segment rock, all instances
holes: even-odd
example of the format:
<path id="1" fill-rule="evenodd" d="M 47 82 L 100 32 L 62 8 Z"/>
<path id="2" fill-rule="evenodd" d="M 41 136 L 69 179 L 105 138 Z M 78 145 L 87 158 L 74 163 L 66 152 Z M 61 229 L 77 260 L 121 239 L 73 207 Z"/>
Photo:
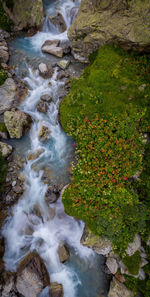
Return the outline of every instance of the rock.
<path id="1" fill-rule="evenodd" d="M 4 297 L 8 297 L 11 296 L 10 293 L 13 289 L 14 287 L 15 278 L 15 274 L 14 273 L 10 273 L 8 272 L 3 276 L 4 282 L 4 287 L 3 285 L 2 295 L 0 296 Z"/>
<path id="2" fill-rule="evenodd" d="M 37 297 L 46 286 L 49 285 L 49 276 L 45 266 L 43 262 L 39 256 L 35 253 L 31 253 L 25 257 L 21 262 L 18 267 L 17 272 L 16 287 L 19 293 L 23 295 L 25 297 Z"/>
<path id="3" fill-rule="evenodd" d="M 52 173 L 51 169 L 47 168 L 44 168 L 44 171 L 42 176 L 42 180 L 44 184 L 50 184 L 52 177 Z"/>
<path id="4" fill-rule="evenodd" d="M 52 101 L 52 97 L 46 94 L 44 95 L 42 95 L 39 102 L 37 106 L 37 109 L 39 112 L 46 113 L 49 107 L 49 103 L 53 102 Z"/>
<path id="5" fill-rule="evenodd" d="M 0 43 L 0 63 L 7 63 L 9 59 L 8 47 Z"/>
<path id="6" fill-rule="evenodd" d="M 13 148 L 12 147 L 12 146 L 2 142 L 0 142 L 0 152 L 1 152 L 3 157 L 8 157 L 11 153 Z"/>
<path id="7" fill-rule="evenodd" d="M 21 30 L 25 28 L 30 28 L 35 27 L 40 25 L 42 21 L 44 16 L 44 12 L 43 7 L 42 0 L 31 0 L 33 1 L 28 0 L 24 1 L 25 0 L 13 0 L 10 5 L 8 1 L 2 1 L 3 7 L 8 16 L 12 21 L 14 23 L 16 31 L 17 30 Z"/>
<path id="8" fill-rule="evenodd" d="M 46 40 L 42 46 L 41 50 L 42 48 L 42 51 L 44 47 L 52 47 L 50 46 L 58 47 L 60 42 L 60 40 L 56 40 L 58 39 L 54 40 Z"/>
<path id="9" fill-rule="evenodd" d="M 50 131 L 48 127 L 44 126 L 42 126 L 39 132 L 38 136 L 40 141 L 45 141 L 49 139 L 50 135 Z"/>
<path id="10" fill-rule="evenodd" d="M 38 158 L 39 158 L 39 157 L 44 151 L 44 149 L 40 148 L 42 149 L 39 149 L 35 152 L 34 153 L 30 153 L 27 155 L 27 159 L 30 160 L 34 160 Z"/>
<path id="11" fill-rule="evenodd" d="M 144 92 L 145 88 L 146 88 L 146 84 L 142 84 L 142 85 L 138 87 L 139 91 Z"/>
<path id="12" fill-rule="evenodd" d="M 143 267 L 149 263 L 145 258 L 142 258 L 141 261 L 140 267 L 142 268 Z"/>
<path id="13" fill-rule="evenodd" d="M 65 245 L 61 244 L 60 244 L 58 248 L 58 253 L 60 262 L 63 263 L 64 263 L 68 260 L 69 256 L 69 252 Z"/>
<path id="14" fill-rule="evenodd" d="M 38 68 L 39 68 L 40 75 L 44 78 L 48 78 L 52 77 L 53 73 L 53 69 L 49 67 L 49 69 L 46 64 L 42 63 L 40 63 Z"/>
<path id="15" fill-rule="evenodd" d="M 66 77 L 65 71 L 61 70 L 63 71 L 59 71 L 57 75 L 57 80 L 60 80 Z"/>
<path id="16" fill-rule="evenodd" d="M 16 85 L 13 79 L 11 78 L 7 78 L 3 85 L 0 88 L 0 114 L 4 113 L 4 112 L 12 107 L 15 99 L 16 89 Z"/>
<path id="17" fill-rule="evenodd" d="M 51 283 L 50 286 L 50 297 L 63 297 L 64 295 L 64 293 L 62 285 L 55 282 L 56 283 Z"/>
<path id="18" fill-rule="evenodd" d="M 67 28 L 66 25 L 65 21 L 61 13 L 56 13 L 58 14 L 52 17 L 49 17 L 50 22 L 57 28 L 60 33 L 61 33 L 65 32 Z"/>
<path id="19" fill-rule="evenodd" d="M 140 269 L 139 272 L 138 278 L 141 280 L 145 280 L 146 276 L 146 275 L 143 269 Z"/>
<path id="20" fill-rule="evenodd" d="M 124 283 L 125 281 L 125 277 L 122 275 L 117 273 L 116 272 L 115 277 L 120 283 Z"/>
<path id="21" fill-rule="evenodd" d="M 4 132 L 0 131 L 0 138 L 5 139 L 5 140 L 8 139 L 8 135 L 7 132 Z"/>
<path id="22" fill-rule="evenodd" d="M 85 226 L 84 231 L 81 240 L 81 244 L 88 247 L 92 249 L 98 254 L 107 255 L 109 252 L 110 254 L 112 244 L 111 243 L 108 239 L 103 239 L 96 235 L 95 235 L 89 230 Z"/>
<path id="23" fill-rule="evenodd" d="M 132 256 L 136 251 L 140 249 L 141 245 L 141 239 L 139 235 L 137 234 L 136 234 L 133 242 L 129 244 L 127 250 L 126 251 L 127 255 Z"/>
<path id="24" fill-rule="evenodd" d="M 42 51 L 46 53 L 48 53 L 61 58 L 63 57 L 63 49 L 60 47 L 52 46 L 54 45 L 49 46 L 45 45 L 47 46 L 42 46 Z"/>
<path id="25" fill-rule="evenodd" d="M 4 121 L 8 131 L 11 138 L 16 138 L 18 139 L 22 137 L 30 126 L 30 125 L 32 121 L 31 117 L 23 112 L 19 110 L 12 110 L 10 111 L 5 111 L 4 116 Z"/>
<path id="26" fill-rule="evenodd" d="M 51 187 L 48 187 L 48 188 L 45 195 L 45 200 L 47 204 L 51 204 L 56 202 L 59 197 L 59 193 L 57 196 L 57 194 L 53 192 Z"/>
<path id="27" fill-rule="evenodd" d="M 70 62 L 71 61 L 64 60 L 62 60 L 58 62 L 57 65 L 63 70 L 64 70 L 69 66 Z"/>
<path id="28" fill-rule="evenodd" d="M 150 4 L 149 0 L 144 1 L 143 6 L 139 0 L 132 1 L 118 0 L 100 0 L 102 1 L 94 0 L 82 0 L 79 10 L 78 14 L 72 25 L 70 27 L 68 31 L 68 36 L 70 40 L 73 51 L 78 57 L 83 58 L 87 60 L 89 54 L 93 52 L 99 48 L 99 46 L 110 43 L 118 44 L 126 50 L 132 49 L 136 50 L 140 52 L 150 52 L 150 19 L 149 14 Z"/>
<path id="29" fill-rule="evenodd" d="M 111 280 L 110 289 L 108 295 L 108 297 L 132 297 L 134 296 L 132 292 L 128 289 L 127 289 L 125 285 L 121 283 L 114 277 L 113 278 L 112 282 Z"/>
<path id="30" fill-rule="evenodd" d="M 111 257 L 108 257 L 106 261 L 106 264 L 112 274 L 116 274 L 119 267 L 119 266 L 115 258 Z"/>
<path id="31" fill-rule="evenodd" d="M 16 181 L 13 181 L 12 183 L 12 187 L 15 187 L 16 185 Z"/>
<path id="32" fill-rule="evenodd" d="M 65 54 L 69 54 L 71 51 L 70 42 L 67 38 L 67 40 L 60 40 L 60 46 L 63 50 L 64 55 Z"/>

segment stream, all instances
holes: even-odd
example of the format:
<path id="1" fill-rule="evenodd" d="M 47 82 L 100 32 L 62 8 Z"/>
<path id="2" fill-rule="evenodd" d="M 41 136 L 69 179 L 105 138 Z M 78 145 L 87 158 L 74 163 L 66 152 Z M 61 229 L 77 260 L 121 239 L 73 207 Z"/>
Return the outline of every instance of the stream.
<path id="1" fill-rule="evenodd" d="M 25 191 L 23 195 L 12 209 L 12 214 L 7 220 L 3 228 L 2 232 L 5 239 L 6 246 L 4 258 L 6 271 L 16 271 L 18 263 L 31 251 L 36 251 L 44 261 L 50 276 L 51 282 L 57 282 L 62 284 L 64 291 L 64 297 L 102 297 L 107 296 L 108 284 L 106 276 L 102 270 L 104 262 L 104 257 L 96 254 L 90 249 L 81 245 L 80 240 L 82 236 L 84 227 L 84 222 L 75 219 L 65 214 L 63 205 L 60 196 L 56 202 L 48 205 L 44 198 L 49 185 L 44 183 L 42 178 L 44 170 L 49 170 L 52 183 L 61 188 L 70 182 L 70 175 L 67 169 L 70 167 L 75 155 L 74 141 L 63 132 L 58 120 L 59 105 L 60 101 L 59 97 L 66 81 L 57 79 L 59 69 L 55 65 L 53 76 L 48 79 L 42 78 L 37 70 L 39 63 L 43 62 L 49 65 L 55 64 L 60 59 L 50 55 L 41 53 L 41 46 L 47 40 L 67 40 L 67 31 L 73 20 L 76 14 L 72 15 L 72 11 L 79 9 L 80 1 L 62 0 L 55 1 L 45 0 L 46 16 L 43 25 L 43 30 L 32 37 L 21 36 L 16 38 L 10 42 L 11 54 L 10 65 L 16 65 L 15 73 L 18 77 L 24 80 L 28 87 L 28 94 L 26 98 L 20 106 L 20 110 L 31 115 L 33 122 L 30 132 L 19 141 L 15 140 L 11 141 L 17 153 L 26 157 L 23 173 L 25 177 Z M 57 29 L 49 20 L 48 16 L 55 15 L 56 11 L 62 14 L 66 24 L 66 31 L 60 34 Z M 48 95 L 53 98 L 46 113 L 39 113 L 36 108 L 42 95 Z M 69 249 L 70 255 L 69 260 L 64 263 L 60 262 L 57 250 L 61 243 L 65 243 Z M 47 141 L 40 141 L 38 135 L 42 126 L 48 127 L 51 135 Z M 76 62 L 70 67 L 70 71 L 76 73 L 81 73 L 83 66 Z M 36 153 L 38 149 L 42 152 L 39 157 L 33 160 L 28 160 L 27 155 L 30 153 Z M 70 55 L 66 55 L 65 59 L 70 61 L 74 58 Z M 44 291 L 43 296 L 49 296 Z"/>

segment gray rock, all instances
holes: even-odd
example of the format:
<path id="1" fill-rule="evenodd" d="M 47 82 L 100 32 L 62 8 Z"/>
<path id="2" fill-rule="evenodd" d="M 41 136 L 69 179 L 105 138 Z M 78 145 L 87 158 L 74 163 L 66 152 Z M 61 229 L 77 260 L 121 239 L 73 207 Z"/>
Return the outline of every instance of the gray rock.
<path id="1" fill-rule="evenodd" d="M 13 148 L 12 147 L 12 146 L 2 142 L 0 142 L 0 152 L 1 152 L 3 157 L 8 157 L 11 153 Z"/>
<path id="2" fill-rule="evenodd" d="M 63 49 L 61 47 L 49 46 L 42 46 L 42 51 L 46 53 L 48 53 L 57 57 L 58 57 L 62 58 L 63 56 Z"/>
<path id="3" fill-rule="evenodd" d="M 13 79 L 11 78 L 7 78 L 3 85 L 0 88 L 0 114 L 4 113 L 4 112 L 12 107 L 15 99 L 16 89 L 16 85 Z"/>
<path id="4" fill-rule="evenodd" d="M 121 283 L 114 277 L 113 278 L 112 282 L 111 280 L 110 289 L 108 295 L 108 297 L 133 297 L 133 293 L 128 289 L 127 289 L 125 285 Z"/>
<path id="5" fill-rule="evenodd" d="M 0 63 L 7 63 L 9 59 L 9 56 L 8 49 L 7 45 L 5 41 L 1 42 L 0 43 Z"/>
<path id="6" fill-rule="evenodd" d="M 30 153 L 27 155 L 27 159 L 30 160 L 34 160 L 38 158 L 39 158 L 39 157 L 44 151 L 44 149 L 40 148 L 42 149 L 38 149 L 36 152 Z"/>
<path id="7" fill-rule="evenodd" d="M 38 65 L 40 75 L 44 78 L 48 78 L 52 77 L 53 73 L 53 69 L 49 67 L 47 67 L 47 65 L 43 63 L 40 63 L 39 66 Z"/>
<path id="8" fill-rule="evenodd" d="M 145 280 L 146 276 L 146 275 L 143 269 L 141 268 L 139 271 L 138 279 L 139 278 L 141 280 Z"/>
<path id="9" fill-rule="evenodd" d="M 40 130 L 38 136 L 38 137 L 40 141 L 44 141 L 48 140 L 50 136 L 50 132 L 49 128 L 43 125 Z"/>
<path id="10" fill-rule="evenodd" d="M 68 260 L 69 256 L 69 252 L 65 245 L 61 243 L 58 248 L 58 253 L 60 262 L 63 263 L 64 263 Z"/>
<path id="11" fill-rule="evenodd" d="M 63 50 L 64 55 L 65 54 L 69 54 L 71 51 L 70 42 L 67 38 L 67 40 L 61 40 L 60 42 L 60 46 Z"/>
<path id="12" fill-rule="evenodd" d="M 4 284 L 1 297 L 9 297 L 10 295 L 10 293 L 14 287 L 14 285 L 15 275 L 13 274 L 6 273 L 5 280 L 5 284 Z"/>
<path id="13" fill-rule="evenodd" d="M 115 258 L 111 257 L 108 257 L 106 263 L 107 266 L 112 274 L 116 274 L 119 267 L 119 266 Z"/>
<path id="14" fill-rule="evenodd" d="M 58 194 L 57 196 L 57 194 L 53 192 L 51 187 L 48 187 L 48 188 L 45 195 L 45 200 L 47 204 L 51 204 L 56 202 L 59 196 Z"/>
<path id="15" fill-rule="evenodd" d="M 58 47 L 60 42 L 61 41 L 57 39 L 55 40 L 46 40 L 42 46 L 42 51 L 44 46 L 45 48 L 46 46 L 51 47 L 51 46 Z"/>
<path id="16" fill-rule="evenodd" d="M 62 60 L 58 62 L 57 65 L 63 70 L 67 69 L 68 65 L 69 67 L 70 61 L 66 60 Z"/>
<path id="17" fill-rule="evenodd" d="M 111 250 L 112 244 L 108 239 L 104 238 L 100 238 L 99 236 L 95 235 L 89 230 L 85 226 L 84 231 L 81 240 L 81 244 L 88 247 L 92 249 L 97 253 L 100 254 L 105 255 L 109 254 Z"/>
<path id="18" fill-rule="evenodd" d="M 12 182 L 12 187 L 15 187 L 17 182 L 15 181 Z"/>
<path id="19" fill-rule="evenodd" d="M 140 249 L 141 245 L 141 239 L 139 235 L 137 234 L 136 234 L 133 242 L 129 244 L 127 249 L 126 252 L 129 256 L 132 256 L 136 251 Z"/>
<path id="20" fill-rule="evenodd" d="M 19 139 L 20 138 L 25 134 L 26 130 L 30 127 L 32 120 L 30 116 L 19 110 L 12 110 L 10 111 L 5 111 L 4 116 L 4 121 L 8 131 L 11 138 L 15 138 Z"/>
<path id="21" fill-rule="evenodd" d="M 25 297 L 37 297 L 46 286 L 49 285 L 49 276 L 45 266 L 43 262 L 40 258 L 36 253 L 31 253 L 25 257 L 21 262 L 18 267 L 17 274 L 16 287 L 19 293 L 23 295 Z"/>

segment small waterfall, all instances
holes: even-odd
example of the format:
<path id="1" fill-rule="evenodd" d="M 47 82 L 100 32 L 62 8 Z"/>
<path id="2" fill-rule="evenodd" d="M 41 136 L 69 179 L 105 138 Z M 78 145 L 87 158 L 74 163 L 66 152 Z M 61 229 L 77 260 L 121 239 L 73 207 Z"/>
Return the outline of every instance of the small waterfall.
<path id="1" fill-rule="evenodd" d="M 50 21 L 48 16 L 46 16 L 43 24 L 43 29 L 41 30 L 45 33 L 47 33 L 51 32 L 52 34 L 56 34 L 57 35 L 59 33 L 57 29 Z"/>

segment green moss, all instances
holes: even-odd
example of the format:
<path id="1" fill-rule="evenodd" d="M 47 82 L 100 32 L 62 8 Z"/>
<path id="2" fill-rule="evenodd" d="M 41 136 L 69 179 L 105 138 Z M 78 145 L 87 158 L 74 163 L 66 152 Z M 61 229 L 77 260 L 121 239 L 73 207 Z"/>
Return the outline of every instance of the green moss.
<path id="1" fill-rule="evenodd" d="M 8 19 L 8 17 L 4 11 L 3 8 L 1 1 L 0 3 L 0 28 L 6 31 L 11 31 L 12 22 Z"/>
<path id="2" fill-rule="evenodd" d="M 73 170 L 72 184 L 66 190 L 63 195 L 63 200 L 66 212 L 84 220 L 90 229 L 96 234 L 109 238 L 120 251 L 125 249 L 128 244 L 133 238 L 135 233 L 144 233 L 146 228 L 146 219 L 148 216 L 148 209 L 145 202 L 139 199 L 138 193 L 134 190 L 129 181 L 138 170 L 142 170 L 143 166 L 143 158 L 144 148 L 141 136 L 148 128 L 147 115 L 148 103 L 150 99 L 150 59 L 145 56 L 139 56 L 134 53 L 128 53 L 115 46 L 110 45 L 101 47 L 98 52 L 90 57 L 91 65 L 87 67 L 79 80 L 74 80 L 71 85 L 71 92 L 63 101 L 60 106 L 61 122 L 65 131 L 77 141 L 77 155 L 78 161 L 77 165 Z M 139 87 L 144 84 L 142 92 Z"/>
<path id="3" fill-rule="evenodd" d="M 0 86 L 4 83 L 7 78 L 7 75 L 4 69 L 0 66 Z"/>
<path id="4" fill-rule="evenodd" d="M 5 123 L 0 123 L 0 132 L 7 132 L 7 127 L 6 129 Z"/>
<path id="5" fill-rule="evenodd" d="M 128 269 L 128 270 L 131 274 L 136 275 L 139 273 L 141 259 L 139 250 L 138 252 L 137 250 L 132 256 L 127 256 L 122 259 L 123 263 L 125 264 Z"/>

